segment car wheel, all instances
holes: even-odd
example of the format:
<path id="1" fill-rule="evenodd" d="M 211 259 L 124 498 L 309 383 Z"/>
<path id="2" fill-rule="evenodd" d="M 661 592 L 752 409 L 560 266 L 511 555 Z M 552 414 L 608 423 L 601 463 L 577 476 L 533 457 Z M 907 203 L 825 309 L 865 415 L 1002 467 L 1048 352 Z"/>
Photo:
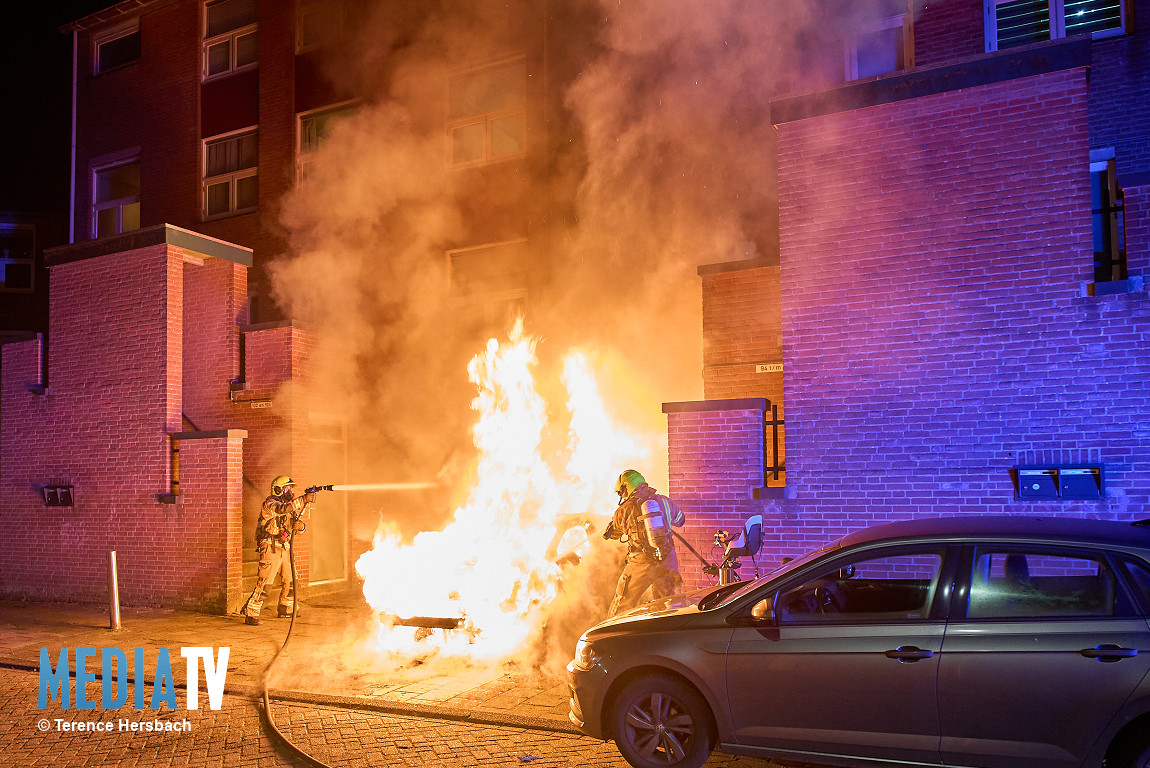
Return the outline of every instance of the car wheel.
<path id="1" fill-rule="evenodd" d="M 1125 740 L 1116 750 L 1112 760 L 1108 759 L 1106 763 L 1107 768 L 1150 768 L 1150 737 L 1139 734 Z"/>
<path id="2" fill-rule="evenodd" d="M 613 732 L 618 749 L 626 761 L 637 768 L 657 768 L 671 766 L 675 768 L 697 768 L 705 762 L 712 750 L 714 739 L 708 705 L 698 692 L 680 681 L 661 675 L 652 675 L 634 681 L 627 685 L 616 699 L 612 715 Z"/>

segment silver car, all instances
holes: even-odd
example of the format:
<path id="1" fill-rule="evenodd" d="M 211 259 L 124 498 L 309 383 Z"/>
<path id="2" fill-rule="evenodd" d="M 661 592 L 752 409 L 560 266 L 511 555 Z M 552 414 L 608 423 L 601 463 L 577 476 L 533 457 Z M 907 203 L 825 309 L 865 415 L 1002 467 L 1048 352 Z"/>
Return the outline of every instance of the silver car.
<path id="1" fill-rule="evenodd" d="M 986 768 L 1150 767 L 1150 526 L 1079 519 L 972 516 L 907 521 L 861 530 L 755 581 L 732 584 L 697 596 L 656 602 L 601 623 L 585 632 L 567 669 L 572 694 L 570 718 L 585 734 L 615 741 L 626 761 L 639 768 L 700 766 L 712 751 L 838 766 L 978 766 Z"/>

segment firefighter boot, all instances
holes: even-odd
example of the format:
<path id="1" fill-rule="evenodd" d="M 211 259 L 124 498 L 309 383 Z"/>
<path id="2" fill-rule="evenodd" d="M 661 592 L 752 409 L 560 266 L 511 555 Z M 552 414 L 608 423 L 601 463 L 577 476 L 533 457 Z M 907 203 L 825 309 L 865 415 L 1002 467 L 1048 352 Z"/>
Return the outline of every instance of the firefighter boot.
<path id="1" fill-rule="evenodd" d="M 291 618 L 293 613 L 292 608 L 283 606 L 278 606 L 277 616 L 280 618 Z"/>

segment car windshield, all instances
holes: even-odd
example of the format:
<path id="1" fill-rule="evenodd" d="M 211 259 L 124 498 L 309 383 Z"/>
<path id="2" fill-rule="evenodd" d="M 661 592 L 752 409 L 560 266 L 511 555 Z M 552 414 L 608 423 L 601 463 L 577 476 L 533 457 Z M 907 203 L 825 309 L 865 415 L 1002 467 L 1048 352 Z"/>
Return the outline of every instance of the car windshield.
<path id="1" fill-rule="evenodd" d="M 760 585 L 767 581 L 778 577 L 803 566 L 839 548 L 838 542 L 784 563 L 772 571 L 756 580 L 727 585 L 707 594 L 699 603 L 699 610 L 707 610 L 721 607 L 729 604 L 752 592 Z"/>

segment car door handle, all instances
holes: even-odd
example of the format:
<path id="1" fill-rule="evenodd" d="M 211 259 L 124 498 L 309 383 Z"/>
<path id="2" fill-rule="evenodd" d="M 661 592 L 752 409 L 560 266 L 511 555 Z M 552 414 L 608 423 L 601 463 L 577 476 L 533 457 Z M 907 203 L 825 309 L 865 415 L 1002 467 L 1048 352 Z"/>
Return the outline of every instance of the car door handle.
<path id="1" fill-rule="evenodd" d="M 1081 655 L 1088 658 L 1093 658 L 1103 662 L 1114 662 L 1119 661 L 1124 658 L 1130 658 L 1138 655 L 1138 649 L 1131 649 L 1111 644 L 1101 644 L 1091 648 L 1080 650 Z"/>
<path id="2" fill-rule="evenodd" d="M 915 646 L 901 646 L 895 649 L 885 651 L 884 655 L 888 658 L 896 659 L 902 662 L 911 662 L 932 657 L 935 651 L 921 649 Z"/>

